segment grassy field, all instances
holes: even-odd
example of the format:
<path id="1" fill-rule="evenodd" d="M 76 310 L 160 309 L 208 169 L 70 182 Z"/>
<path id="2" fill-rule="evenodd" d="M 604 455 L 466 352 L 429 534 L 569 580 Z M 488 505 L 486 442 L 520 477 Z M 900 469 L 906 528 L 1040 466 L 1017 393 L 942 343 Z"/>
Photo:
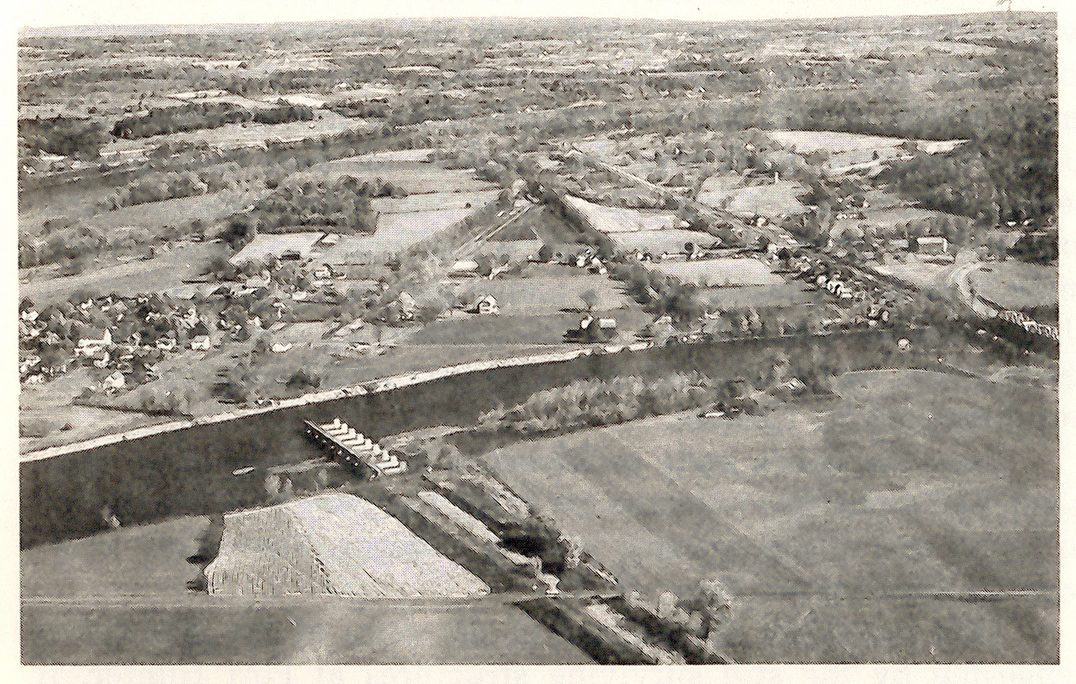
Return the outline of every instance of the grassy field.
<path id="1" fill-rule="evenodd" d="M 725 637 L 730 654 L 741 662 L 1057 662 L 1058 589 L 1058 458 L 1056 392 L 922 372 L 850 373 L 839 380 L 840 402 L 823 410 L 789 409 L 728 422 L 680 414 L 510 446 L 487 455 L 487 460 L 520 494 L 551 515 L 628 586 L 650 594 L 667 588 L 682 594 L 702 578 L 715 573 L 738 597 L 738 613 Z M 1047 595 L 977 604 L 915 595 L 915 591 L 1044 590 Z"/>
<path id="2" fill-rule="evenodd" d="M 21 598 L 62 597 L 66 599 L 78 599 L 88 597 L 119 597 L 135 595 L 182 599 L 189 595 L 185 583 L 197 575 L 197 569 L 184 560 L 198 549 L 198 539 L 208 523 L 206 517 L 182 517 L 155 524 L 127 527 L 86 538 L 32 548 L 20 553 Z"/>
<path id="3" fill-rule="evenodd" d="M 758 215 L 772 217 L 783 215 L 797 215 L 805 212 L 808 208 L 797 198 L 807 192 L 807 188 L 795 181 L 780 180 L 779 182 L 733 189 L 726 191 L 704 191 L 699 193 L 698 202 L 715 207 L 723 205 L 726 210 L 737 215 Z"/>
<path id="4" fill-rule="evenodd" d="M 403 198 L 374 198 L 371 202 L 372 209 L 383 214 L 436 211 L 440 210 L 472 208 L 476 209 L 492 201 L 497 197 L 499 190 L 478 190 L 476 191 L 442 192 L 432 192 L 421 194 L 413 194 Z"/>
<path id="5" fill-rule="evenodd" d="M 576 229 L 552 213 L 548 207 L 542 206 L 532 207 L 509 226 L 492 237 L 490 242 L 539 239 L 548 244 L 553 245 L 578 243 L 582 241 L 582 234 Z"/>
<path id="6" fill-rule="evenodd" d="M 778 285 L 784 282 L 780 276 L 773 273 L 760 261 L 750 258 L 719 258 L 694 261 L 673 261 L 652 263 L 651 268 L 675 277 L 684 282 L 691 282 L 705 286 L 732 285 L 754 286 L 765 285 Z"/>
<path id="7" fill-rule="evenodd" d="M 314 244 L 326 234 L 322 231 L 305 231 L 273 234 L 269 233 L 262 233 L 257 235 L 228 259 L 232 264 L 242 264 L 248 261 L 264 259 L 269 253 L 279 255 L 288 250 L 294 250 L 305 258 Z"/>
<path id="8" fill-rule="evenodd" d="M 262 124 L 251 122 L 226 124 L 216 128 L 187 131 L 130 140 L 118 139 L 111 142 L 103 148 L 102 153 L 113 154 L 121 151 L 149 149 L 167 142 L 171 143 L 186 142 L 197 144 L 202 143 L 221 149 L 232 149 L 263 144 L 268 141 L 302 139 L 354 130 L 372 130 L 378 125 L 365 120 L 350 118 L 328 111 L 319 111 L 320 117 L 314 120 L 272 124 Z"/>
<path id="9" fill-rule="evenodd" d="M 208 243 L 192 243 L 169 251 L 149 260 L 137 259 L 122 263 L 100 267 L 90 266 L 80 274 L 58 277 L 54 275 L 54 268 L 38 269 L 28 282 L 20 282 L 19 297 L 28 297 L 40 308 L 50 303 L 66 299 L 77 290 L 91 290 L 106 294 L 113 292 L 129 294 L 161 290 L 182 285 L 184 281 L 201 274 L 212 255 L 225 252 L 223 245 Z"/>
<path id="10" fill-rule="evenodd" d="M 894 276 L 919 287 L 940 290 L 947 290 L 946 277 L 952 272 L 952 264 L 944 263 L 938 263 L 925 259 L 915 254 L 909 254 L 905 263 L 898 263 L 891 260 L 880 266 L 876 267 L 879 272 Z"/>
<path id="11" fill-rule="evenodd" d="M 689 230 L 673 229 L 653 231 L 625 232 L 614 233 L 610 235 L 619 248 L 628 250 L 641 249 L 656 254 L 664 252 L 683 252 L 685 243 L 690 242 L 697 245 L 708 246 L 716 242 L 717 238 L 707 233 Z"/>
<path id="12" fill-rule="evenodd" d="M 463 346 L 495 344 L 534 345 L 562 345 L 565 331 L 570 327 L 576 327 L 583 313 L 551 313 L 535 315 L 521 314 L 513 315 L 483 316 L 437 321 L 426 326 L 408 339 L 407 345 L 459 345 Z M 620 331 L 632 331 L 644 326 L 650 317 L 636 308 L 605 311 L 595 311 L 595 316 L 616 317 Z"/>
<path id="13" fill-rule="evenodd" d="M 859 150 L 871 150 L 897 147 L 906 141 L 900 138 L 877 136 L 831 131 L 785 131 L 766 131 L 767 136 L 779 143 L 799 153 L 806 154 L 817 151 L 826 151 L 832 153 L 838 153 Z"/>
<path id="14" fill-rule="evenodd" d="M 550 274 L 551 269 L 543 265 L 528 269 L 529 277 L 498 278 L 491 281 L 483 279 L 462 279 L 452 284 L 460 290 L 461 294 L 492 295 L 497 301 L 502 315 L 535 315 L 565 312 L 575 313 L 584 311 L 584 304 L 579 295 L 592 289 L 598 297 L 594 308 L 601 310 L 612 310 L 622 307 L 637 307 L 621 290 L 621 286 L 606 276 L 587 274 L 577 269 L 566 276 Z"/>
<path id="15" fill-rule="evenodd" d="M 493 185 L 476 177 L 472 169 L 445 169 L 431 163 L 408 161 L 383 162 L 367 160 L 362 157 L 349 157 L 316 164 L 307 170 L 295 175 L 298 180 L 334 180 L 344 175 L 370 180 L 381 178 L 402 187 L 412 194 L 439 192 L 472 192 L 494 189 Z"/>
<path id="16" fill-rule="evenodd" d="M 817 290 L 810 289 L 801 281 L 790 281 L 772 285 L 737 287 L 712 287 L 698 291 L 700 299 L 707 302 L 711 307 L 721 310 L 749 307 L 788 307 L 799 304 L 823 302 Z"/>
<path id="17" fill-rule="evenodd" d="M 275 603 L 256 605 L 248 599 L 222 599 L 189 592 L 184 584 L 198 572 L 183 559 L 197 549 L 197 540 L 208 521 L 203 517 L 184 517 L 150 525 L 125 528 L 74 541 L 36 547 L 20 553 L 22 613 L 22 659 L 24 663 L 83 664 L 278 663 L 587 663 L 587 656 L 511 606 L 492 600 L 488 603 L 414 602 L 372 602 L 310 597 L 279 599 Z"/>
<path id="18" fill-rule="evenodd" d="M 27 605 L 22 608 L 22 663 L 31 664 L 493 664 L 497 663 L 580 664 L 592 662 L 585 654 L 514 607 L 496 604 L 415 606 L 307 599 L 291 605 L 211 604 L 158 607 Z"/>
<path id="19" fill-rule="evenodd" d="M 463 219 L 475 211 L 475 208 L 450 208 L 440 210 L 385 214 L 381 214 L 376 232 L 372 235 L 343 235 L 337 245 L 325 251 L 321 256 L 321 260 L 331 263 L 361 263 L 398 252 L 431 235 L 442 230 Z"/>
<path id="20" fill-rule="evenodd" d="M 606 233 L 662 230 L 676 227 L 680 223 L 673 212 L 650 210 L 639 210 L 599 205 L 568 195 L 565 200 L 586 217 L 597 230 Z"/>
<path id="21" fill-rule="evenodd" d="M 1050 306 L 1058 303 L 1058 267 L 1034 264 L 1013 260 L 990 264 L 971 274 L 970 279 L 976 292 L 1006 308 L 1015 309 L 1030 307 Z"/>

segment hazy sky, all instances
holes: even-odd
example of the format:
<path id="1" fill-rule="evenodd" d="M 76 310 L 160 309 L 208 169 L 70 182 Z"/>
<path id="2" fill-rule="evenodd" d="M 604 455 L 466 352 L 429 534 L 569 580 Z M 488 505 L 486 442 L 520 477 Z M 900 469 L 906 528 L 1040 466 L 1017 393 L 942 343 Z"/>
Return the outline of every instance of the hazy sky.
<path id="1" fill-rule="evenodd" d="M 517 0 L 236 0 L 33 0 L 16 0 L 16 25 L 20 27 L 62 26 L 90 24 L 109 24 L 267 23 L 312 20 L 350 20 L 372 18 L 464 16 L 571 16 L 715 20 L 913 14 L 935 14 L 991 11 L 998 8 L 996 0 L 647 0 L 540 0 L 528 2 Z M 1013 10 L 1057 11 L 1062 0 L 1013 0 Z"/>

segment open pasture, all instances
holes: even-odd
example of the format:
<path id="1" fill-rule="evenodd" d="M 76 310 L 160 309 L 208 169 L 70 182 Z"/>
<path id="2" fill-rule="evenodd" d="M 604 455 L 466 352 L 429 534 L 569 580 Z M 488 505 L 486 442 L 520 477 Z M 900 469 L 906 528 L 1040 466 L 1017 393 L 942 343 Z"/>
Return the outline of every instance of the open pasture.
<path id="1" fill-rule="evenodd" d="M 1006 308 L 1017 310 L 1027 307 L 1040 307 L 1056 305 L 1059 301 L 1058 278 L 1058 267 L 1011 260 L 991 263 L 969 275 L 971 282 L 977 293 Z"/>
<path id="2" fill-rule="evenodd" d="M 566 311 L 571 313 L 582 312 L 586 306 L 581 298 L 582 293 L 593 290 L 596 297 L 595 310 L 613 310 L 623 307 L 637 308 L 630 298 L 622 293 L 620 284 L 611 280 L 606 276 L 587 274 L 565 276 L 551 275 L 532 275 L 528 277 L 509 277 L 490 280 L 476 278 L 454 281 L 453 285 L 464 297 L 471 296 L 492 295 L 497 301 L 502 315 L 556 313 Z"/>
<path id="3" fill-rule="evenodd" d="M 188 600 L 190 605 L 122 605 L 115 603 L 79 605 L 25 604 L 22 609 L 22 662 L 29 664 L 323 664 L 391 665 L 532 663 L 537 664 L 584 664 L 593 662 L 587 655 L 516 608 L 499 602 L 454 604 L 442 602 L 427 604 L 359 602 L 345 599 L 304 599 L 280 604 Z"/>
<path id="4" fill-rule="evenodd" d="M 565 200 L 589 221 L 594 228 L 603 233 L 610 233 L 663 230 L 677 227 L 679 223 L 675 213 L 655 210 L 639 210 L 599 205 L 568 195 Z"/>
<path id="5" fill-rule="evenodd" d="M 373 210 L 385 214 L 421 212 L 454 209 L 477 209 L 494 200 L 498 195 L 498 190 L 479 190 L 475 191 L 443 192 L 433 192 L 418 194 L 412 194 L 403 198 L 372 198 L 371 203 Z"/>
<path id="6" fill-rule="evenodd" d="M 381 214 L 375 234 L 369 235 L 341 235 L 339 242 L 333 247 L 325 250 L 319 259 L 328 263 L 366 263 L 401 251 L 465 218 L 474 211 L 473 207 L 399 213 Z"/>
<path id="7" fill-rule="evenodd" d="M 809 288 L 801 281 L 790 281 L 771 285 L 735 287 L 711 287 L 699 291 L 699 298 L 707 303 L 711 309 L 724 310 L 739 309 L 749 307 L 759 308 L 768 307 L 792 307 L 798 305 L 813 304 L 824 301 L 817 291 Z"/>
<path id="8" fill-rule="evenodd" d="M 141 150 L 148 150 L 165 143 L 180 143 L 205 144 L 218 149 L 233 149 L 260 146 L 272 141 L 290 141 L 338 134 L 350 131 L 373 131 L 381 124 L 365 120 L 345 117 L 324 109 L 314 120 L 271 124 L 249 122 L 225 124 L 216 128 L 194 130 L 134 139 L 114 139 L 101 150 L 103 154 L 110 155 Z"/>
<path id="9" fill-rule="evenodd" d="M 705 286 L 729 285 L 736 286 L 778 285 L 784 282 L 780 276 L 773 273 L 761 262 L 752 258 L 719 258 L 694 261 L 662 261 L 651 264 L 650 268 L 679 279 L 683 282 L 690 282 Z"/>
<path id="10" fill-rule="evenodd" d="M 563 335 L 568 328 L 578 326 L 582 313 L 548 313 L 547 314 L 479 315 L 441 320 L 429 324 L 410 337 L 406 343 L 416 349 L 421 349 L 423 345 L 439 346 L 448 345 L 464 348 L 504 345 L 516 345 L 523 354 L 522 347 L 530 345 L 541 345 L 556 347 L 564 344 Z M 650 318 L 638 309 L 617 309 L 612 311 L 594 311 L 595 316 L 612 317 L 617 319 L 619 329 L 624 332 L 641 328 Z"/>
<path id="11" fill-rule="evenodd" d="M 787 407 L 772 413 L 727 421 L 676 414 L 508 446 L 484 457 L 513 488 L 573 534 L 625 584 L 652 596 L 663 589 L 690 594 L 698 580 L 715 575 L 737 596 L 737 613 L 724 636 L 731 655 L 739 662 L 1057 662 L 1058 516 L 1058 456 L 1056 394 L 1042 389 L 915 371 L 848 373 L 837 382 L 841 400 L 825 410 Z M 952 601 L 936 592 L 1036 590 L 1041 594 L 984 603 Z"/>
<path id="12" fill-rule="evenodd" d="M 78 290 L 90 290 L 105 294 L 111 293 L 130 294 L 161 290 L 182 285 L 184 281 L 202 274 L 209 259 L 214 255 L 223 253 L 224 249 L 221 245 L 209 243 L 191 243 L 163 253 L 149 260 L 136 259 L 123 263 L 102 267 L 89 267 L 81 274 L 59 277 L 51 277 L 40 272 L 28 282 L 20 283 L 19 297 L 28 297 L 39 307 L 65 299 Z"/>
<path id="13" fill-rule="evenodd" d="M 689 242 L 702 247 L 707 247 L 718 241 L 716 237 L 704 232 L 678 229 L 614 233 L 610 236 L 621 250 L 642 250 L 657 254 L 665 252 L 678 253 L 683 252 L 685 244 Z"/>
<path id="14" fill-rule="evenodd" d="M 701 203 L 714 207 L 724 207 L 727 211 L 740 216 L 758 216 L 774 217 L 782 215 L 792 216 L 804 213 L 809 209 L 797 198 L 809 190 L 797 181 L 781 180 L 777 182 L 732 189 L 726 192 L 716 191 L 701 191 L 698 199 Z"/>

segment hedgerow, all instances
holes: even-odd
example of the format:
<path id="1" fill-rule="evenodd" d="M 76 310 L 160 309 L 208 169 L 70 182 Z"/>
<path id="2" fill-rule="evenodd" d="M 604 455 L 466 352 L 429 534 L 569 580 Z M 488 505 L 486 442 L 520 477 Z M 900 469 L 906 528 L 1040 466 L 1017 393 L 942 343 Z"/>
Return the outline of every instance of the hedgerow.
<path id="1" fill-rule="evenodd" d="M 527 435 L 620 423 L 638 418 L 669 413 L 696 407 L 712 402 L 722 392 L 722 386 L 696 371 L 688 374 L 678 373 L 651 381 L 635 376 L 620 377 L 609 380 L 580 380 L 565 386 L 537 392 L 522 403 L 510 408 L 497 408 L 481 415 L 478 422 L 478 431 L 492 433 L 503 432 Z"/>

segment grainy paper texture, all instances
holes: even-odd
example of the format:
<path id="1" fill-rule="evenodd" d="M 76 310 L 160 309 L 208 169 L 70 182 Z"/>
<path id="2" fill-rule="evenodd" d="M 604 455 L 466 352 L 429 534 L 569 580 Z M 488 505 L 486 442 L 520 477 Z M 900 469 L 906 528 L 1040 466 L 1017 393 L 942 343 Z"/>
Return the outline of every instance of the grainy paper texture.
<path id="1" fill-rule="evenodd" d="M 142 676 L 132 665 L 193 665 L 149 674 L 225 678 L 254 671 L 208 665 L 275 665 L 256 674 L 280 678 L 333 676 L 315 665 L 366 665 L 359 676 L 612 677 L 624 671 L 571 665 L 633 664 L 632 676 L 770 678 L 772 663 L 798 678 L 925 676 L 1060 680 L 1063 557 L 1060 313 L 1064 292 L 1059 114 L 1058 43 L 1067 21 L 1052 6 L 949 2 L 867 7 L 836 2 L 766 3 L 759 7 L 627 6 L 469 7 L 233 6 L 135 7 L 44 5 L 20 10 L 13 50 L 17 112 L 11 336 L 20 374 L 10 497 L 19 543 L 10 658 L 21 676 L 91 678 L 105 665 L 108 678 Z M 407 665 L 481 665 L 467 671 Z"/>

